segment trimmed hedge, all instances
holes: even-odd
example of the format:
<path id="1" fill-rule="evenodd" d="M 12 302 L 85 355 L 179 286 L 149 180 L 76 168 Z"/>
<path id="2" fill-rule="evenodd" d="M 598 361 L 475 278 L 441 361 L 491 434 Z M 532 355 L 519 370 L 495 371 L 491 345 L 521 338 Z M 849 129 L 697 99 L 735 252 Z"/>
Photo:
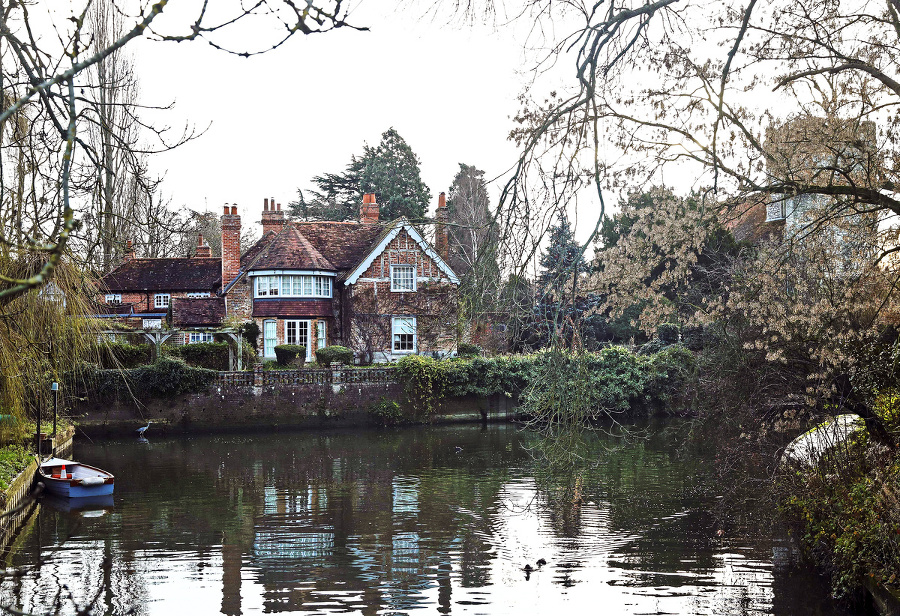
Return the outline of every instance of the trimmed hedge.
<path id="1" fill-rule="evenodd" d="M 131 368 L 151 362 L 152 353 L 151 345 L 145 344 L 134 344 L 115 342 L 108 343 L 99 345 L 98 352 L 102 368 Z"/>
<path id="2" fill-rule="evenodd" d="M 134 395 L 142 397 L 168 397 L 188 393 L 200 393 L 208 390 L 215 381 L 218 371 L 190 366 L 181 359 L 163 356 L 156 363 L 125 370 L 101 369 L 85 364 L 76 372 L 69 375 L 75 380 L 74 385 L 86 387 L 90 393 L 96 394 L 100 399 L 109 399 Z"/>
<path id="3" fill-rule="evenodd" d="M 483 349 L 479 346 L 475 344 L 469 343 L 459 343 L 457 350 L 458 356 L 463 357 L 473 357 L 482 355 Z"/>
<path id="4" fill-rule="evenodd" d="M 215 370 L 229 370 L 229 344 L 224 342 L 204 342 L 173 346 L 167 345 L 163 347 L 166 355 L 178 357 L 193 366 Z"/>
<path id="5" fill-rule="evenodd" d="M 327 366 L 333 362 L 340 362 L 347 365 L 353 365 L 354 361 L 354 354 L 352 350 L 346 347 L 338 345 L 332 345 L 316 350 L 316 357 L 317 363 L 323 366 Z"/>
<path id="6" fill-rule="evenodd" d="M 306 347 L 298 345 L 286 345 L 278 345 L 274 347 L 277 363 L 282 366 L 291 364 L 296 360 L 301 364 L 305 363 L 306 355 Z"/>

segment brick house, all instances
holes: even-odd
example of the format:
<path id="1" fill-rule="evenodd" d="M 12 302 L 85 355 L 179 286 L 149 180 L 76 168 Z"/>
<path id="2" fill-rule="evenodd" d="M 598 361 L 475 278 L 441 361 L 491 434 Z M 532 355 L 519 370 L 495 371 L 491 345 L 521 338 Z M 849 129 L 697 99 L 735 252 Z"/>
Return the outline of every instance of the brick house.
<path id="1" fill-rule="evenodd" d="M 262 215 L 263 236 L 245 252 L 240 251 L 241 218 L 235 206 L 226 206 L 222 218 L 222 258 L 209 257 L 209 246 L 198 246 L 198 257 L 178 259 L 128 259 L 104 279 L 106 316 L 126 319 L 145 328 L 165 323 L 182 332 L 179 342 L 194 342 L 211 335 L 208 330 L 222 327 L 224 323 L 257 322 L 261 332 L 257 350 L 264 359 L 273 359 L 276 344 L 295 344 L 307 347 L 307 359 L 313 359 L 315 349 L 336 343 L 352 348 L 361 361 L 390 361 L 411 353 L 446 355 L 455 353 L 456 339 L 458 278 L 447 264 L 446 211 L 445 195 L 440 196 L 435 250 L 412 224 L 403 218 L 386 223 L 380 222 L 375 195 L 365 195 L 358 222 L 294 222 L 286 220 L 279 206 L 265 198 Z"/>

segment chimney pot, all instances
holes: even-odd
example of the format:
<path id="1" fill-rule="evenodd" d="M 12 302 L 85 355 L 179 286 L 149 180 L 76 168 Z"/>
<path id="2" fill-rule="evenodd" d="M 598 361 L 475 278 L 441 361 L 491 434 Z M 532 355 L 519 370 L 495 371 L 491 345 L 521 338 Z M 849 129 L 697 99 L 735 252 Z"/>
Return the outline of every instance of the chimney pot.
<path id="1" fill-rule="evenodd" d="M 439 201 L 438 208 L 442 208 L 446 207 L 446 197 L 444 192 L 441 192 L 439 196 Z"/>
<path id="2" fill-rule="evenodd" d="M 360 208 L 360 222 L 367 224 L 374 224 L 379 222 L 379 208 L 374 193 L 367 193 L 363 195 L 363 202 Z"/>
<path id="3" fill-rule="evenodd" d="M 264 211 L 268 211 L 268 205 L 269 201 L 268 198 L 264 198 Z"/>
<path id="4" fill-rule="evenodd" d="M 198 235 L 198 246 L 202 246 L 204 245 L 204 241 L 202 233 L 201 233 L 199 234 Z"/>
<path id="5" fill-rule="evenodd" d="M 231 215 L 237 215 L 237 206 L 235 205 L 234 204 L 231 208 Z"/>
<path id="6" fill-rule="evenodd" d="M 281 205 L 279 202 L 277 205 L 277 211 L 281 211 Z"/>
<path id="7" fill-rule="evenodd" d="M 229 213 L 229 208 L 228 204 L 225 204 L 224 206 L 224 210 L 223 215 L 228 215 Z"/>

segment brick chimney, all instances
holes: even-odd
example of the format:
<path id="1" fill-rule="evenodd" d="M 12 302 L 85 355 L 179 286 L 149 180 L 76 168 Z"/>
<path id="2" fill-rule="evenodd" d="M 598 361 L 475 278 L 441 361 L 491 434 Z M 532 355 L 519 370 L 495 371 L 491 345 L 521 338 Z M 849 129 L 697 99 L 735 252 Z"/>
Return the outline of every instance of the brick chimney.
<path id="1" fill-rule="evenodd" d="M 270 199 L 264 199 L 264 207 L 261 221 L 263 229 L 263 236 L 270 231 L 277 233 L 281 231 L 284 225 L 284 214 L 281 210 L 281 204 L 276 204 L 275 200 L 274 198 Z"/>
<path id="2" fill-rule="evenodd" d="M 449 212 L 446 203 L 446 197 L 444 191 L 439 194 L 439 201 L 436 213 L 435 237 L 434 244 L 435 249 L 438 254 L 445 262 L 449 262 L 449 230 L 448 226 L 449 218 Z"/>
<path id="3" fill-rule="evenodd" d="M 198 234 L 198 244 L 195 253 L 195 257 L 211 257 L 211 248 L 204 240 L 202 234 Z"/>
<path id="4" fill-rule="evenodd" d="M 123 256 L 123 261 L 126 262 L 133 260 L 136 258 L 132 240 L 126 240 L 125 248 Z"/>
<path id="5" fill-rule="evenodd" d="M 222 284 L 223 289 L 238 276 L 240 266 L 240 242 L 241 220 L 238 214 L 236 205 L 231 206 L 225 205 L 221 221 L 221 242 Z"/>
<path id="6" fill-rule="evenodd" d="M 367 224 L 375 224 L 379 222 L 379 208 L 374 193 L 368 193 L 363 195 L 363 202 L 360 209 L 360 222 Z"/>

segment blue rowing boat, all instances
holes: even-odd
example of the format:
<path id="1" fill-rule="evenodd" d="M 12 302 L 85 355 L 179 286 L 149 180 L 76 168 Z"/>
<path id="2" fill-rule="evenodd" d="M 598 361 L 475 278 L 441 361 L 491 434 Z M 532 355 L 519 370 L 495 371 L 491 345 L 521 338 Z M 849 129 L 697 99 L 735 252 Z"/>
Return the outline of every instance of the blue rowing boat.
<path id="1" fill-rule="evenodd" d="M 114 489 L 114 477 L 111 473 L 95 467 L 73 461 L 56 458 L 52 458 L 41 463 L 38 470 L 39 474 L 39 480 L 44 483 L 45 489 L 48 493 L 70 498 L 77 498 L 108 495 L 112 494 Z"/>

